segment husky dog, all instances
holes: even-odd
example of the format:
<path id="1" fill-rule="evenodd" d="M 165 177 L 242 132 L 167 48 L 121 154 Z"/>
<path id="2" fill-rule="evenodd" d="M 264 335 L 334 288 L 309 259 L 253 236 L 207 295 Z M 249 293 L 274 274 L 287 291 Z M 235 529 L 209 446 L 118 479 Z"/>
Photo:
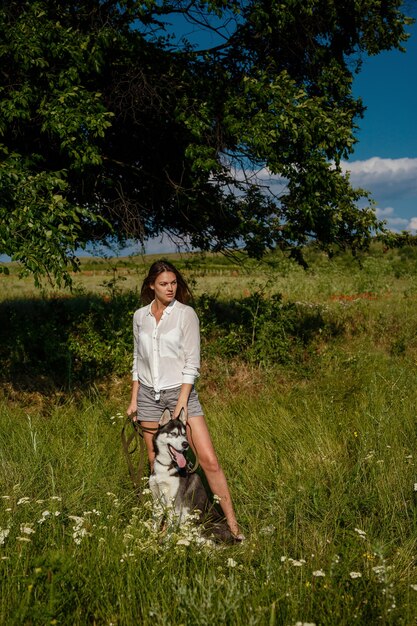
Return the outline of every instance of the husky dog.
<path id="1" fill-rule="evenodd" d="M 236 539 L 229 529 L 225 520 L 214 507 L 209 498 L 200 476 L 196 473 L 190 473 L 187 468 L 187 460 L 185 454 L 190 447 L 186 437 L 186 419 L 183 409 L 178 418 L 172 419 L 169 409 L 165 409 L 160 419 L 158 429 L 153 439 L 155 455 L 154 468 L 149 480 L 149 485 L 155 502 L 162 505 L 170 518 L 175 518 L 176 522 L 180 524 L 184 522 L 188 516 L 197 512 L 204 534 L 218 541 L 235 543 Z"/>

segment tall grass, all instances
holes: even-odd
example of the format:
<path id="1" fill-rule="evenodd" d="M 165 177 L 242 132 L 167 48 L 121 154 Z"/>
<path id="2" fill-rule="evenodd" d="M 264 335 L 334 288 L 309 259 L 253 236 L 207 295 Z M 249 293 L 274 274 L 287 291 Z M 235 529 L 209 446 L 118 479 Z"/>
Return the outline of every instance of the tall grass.
<path id="1" fill-rule="evenodd" d="M 2 453 L 1 518 L 3 543 L 1 547 L 2 583 L 1 620 L 3 624 L 208 624 L 294 624 L 299 621 L 319 624 L 412 623 L 417 617 L 416 512 L 413 494 L 416 443 L 415 410 L 417 398 L 412 370 L 402 358 L 363 353 L 354 359 L 341 359 L 287 391 L 267 386 L 257 397 L 218 398 L 207 403 L 207 416 L 217 449 L 227 473 L 239 516 L 249 540 L 242 547 L 202 548 L 187 533 L 175 532 L 163 540 L 152 530 L 149 495 L 138 501 L 132 492 L 119 440 L 122 417 L 114 406 L 95 397 L 53 408 L 46 414 L 2 407 L 0 436 Z"/>
<path id="2" fill-rule="evenodd" d="M 243 624 L 267 626 L 305 624 L 327 625 L 398 624 L 409 625 L 417 621 L 416 415 L 417 393 L 415 382 L 417 317 L 410 259 L 375 262 L 371 254 L 363 274 L 342 263 L 323 270 L 320 259 L 308 275 L 289 270 L 283 303 L 297 302 L 295 319 L 299 320 L 303 310 L 320 311 L 320 324 L 314 327 L 314 341 L 299 348 L 288 361 L 262 364 L 238 354 L 226 358 L 221 352 L 227 334 L 205 345 L 205 365 L 199 389 L 216 449 L 229 481 L 237 513 L 248 540 L 241 546 L 216 548 L 200 544 L 192 528 L 174 528 L 163 537 L 152 526 L 151 500 L 145 484 L 141 500 L 134 495 L 119 437 L 128 393 L 128 379 L 106 379 L 90 390 L 42 395 L 21 390 L 10 380 L 0 403 L 0 558 L 2 583 L 0 622 L 6 625 L 169 625 Z M 253 301 L 242 295 L 246 306 L 252 306 Z"/>

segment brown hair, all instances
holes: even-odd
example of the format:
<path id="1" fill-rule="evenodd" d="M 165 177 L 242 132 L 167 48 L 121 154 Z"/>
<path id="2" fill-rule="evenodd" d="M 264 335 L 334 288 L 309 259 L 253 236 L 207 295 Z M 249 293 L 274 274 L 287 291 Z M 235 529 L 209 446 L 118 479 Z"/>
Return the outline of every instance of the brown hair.
<path id="1" fill-rule="evenodd" d="M 150 268 L 147 276 L 143 282 L 141 289 L 141 299 L 144 304 L 148 304 L 154 300 L 154 293 L 150 286 L 154 283 L 159 275 L 164 272 L 171 272 L 175 274 L 177 281 L 177 285 L 176 300 L 184 304 L 188 302 L 192 299 L 192 294 L 185 280 L 179 271 L 170 262 L 163 260 L 155 261 Z"/>

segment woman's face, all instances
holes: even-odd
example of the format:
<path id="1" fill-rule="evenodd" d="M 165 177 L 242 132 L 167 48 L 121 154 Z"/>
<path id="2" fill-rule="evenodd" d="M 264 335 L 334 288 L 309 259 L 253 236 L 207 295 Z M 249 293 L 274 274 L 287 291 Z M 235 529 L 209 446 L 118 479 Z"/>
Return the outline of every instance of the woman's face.
<path id="1" fill-rule="evenodd" d="M 177 279 L 175 273 L 167 271 L 165 271 L 159 274 L 154 283 L 149 286 L 154 292 L 156 301 L 157 300 L 166 306 L 175 298 L 177 288 Z"/>

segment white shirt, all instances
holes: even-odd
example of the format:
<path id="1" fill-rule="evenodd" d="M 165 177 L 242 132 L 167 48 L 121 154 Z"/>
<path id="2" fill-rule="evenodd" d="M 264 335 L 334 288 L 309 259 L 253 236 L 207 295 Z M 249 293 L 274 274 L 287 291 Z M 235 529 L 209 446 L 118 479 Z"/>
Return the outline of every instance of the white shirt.
<path id="1" fill-rule="evenodd" d="M 146 386 L 154 389 L 157 393 L 163 389 L 168 389 L 177 387 L 184 383 L 194 384 L 195 380 L 199 374 L 200 362 L 200 344 L 199 321 L 194 309 L 177 301 L 173 300 L 165 309 L 158 324 L 152 312 L 152 303 L 140 308 L 134 314 L 133 323 L 134 348 L 132 374 L 133 381 L 138 380 Z"/>

